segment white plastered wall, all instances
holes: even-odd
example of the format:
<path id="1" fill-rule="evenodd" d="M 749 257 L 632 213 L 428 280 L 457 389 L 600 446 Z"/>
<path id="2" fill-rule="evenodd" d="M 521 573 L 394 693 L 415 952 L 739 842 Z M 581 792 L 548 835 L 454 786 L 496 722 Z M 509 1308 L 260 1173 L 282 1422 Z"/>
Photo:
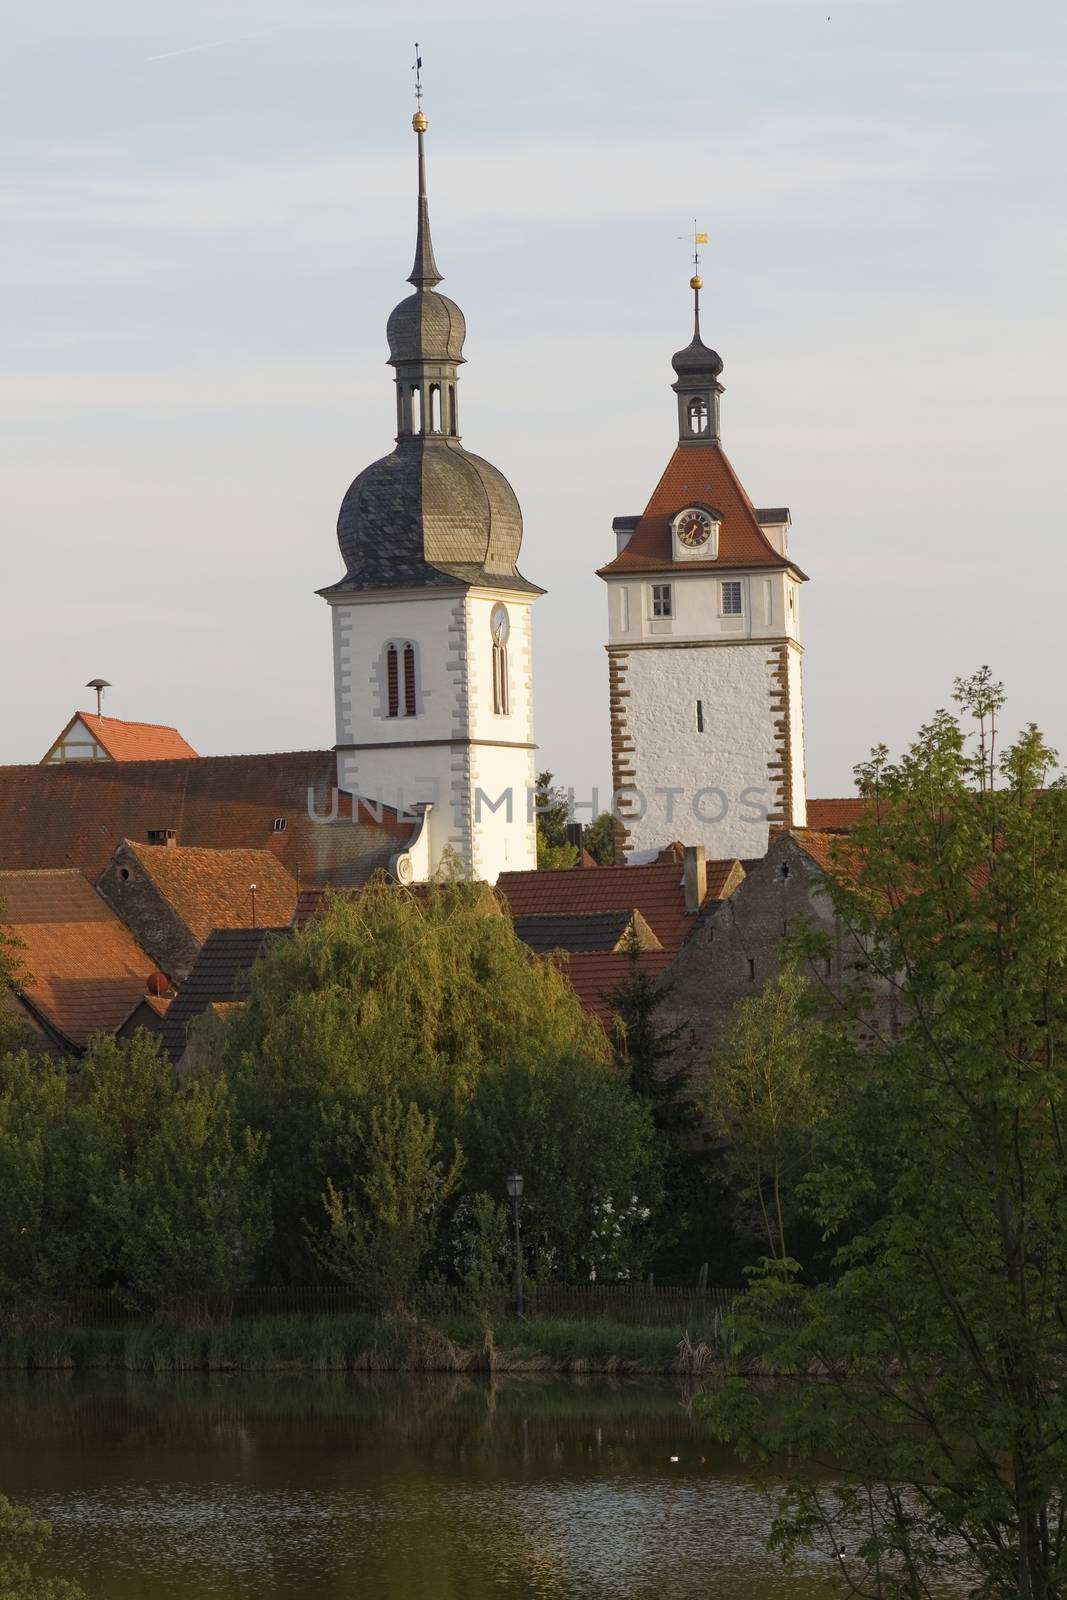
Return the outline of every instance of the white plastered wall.
<path id="1" fill-rule="evenodd" d="M 633 649 L 627 659 L 626 737 L 633 745 L 634 783 L 644 798 L 644 815 L 626 817 L 628 860 L 650 859 L 671 840 L 704 845 L 709 858 L 757 858 L 765 853 L 768 837 L 767 813 L 777 808 L 770 767 L 778 758 L 772 702 L 777 664 L 767 646 L 760 642 L 744 645 Z M 702 704 L 703 732 L 697 730 L 697 700 Z"/>
<path id="2" fill-rule="evenodd" d="M 436 872 L 450 855 L 472 874 L 492 883 L 500 871 L 536 865 L 535 831 L 527 809 L 527 791 L 533 781 L 530 597 L 485 591 L 450 590 L 333 600 L 338 787 L 377 803 L 404 808 L 427 800 L 434 806 L 428 823 L 431 872 Z M 388 717 L 384 659 L 389 641 L 415 648 L 418 684 L 415 716 Z M 496 716 L 493 705 L 491 613 L 496 603 L 506 604 L 510 623 L 508 650 L 511 695 L 508 716 Z M 402 666 L 399 703 L 405 708 Z"/>

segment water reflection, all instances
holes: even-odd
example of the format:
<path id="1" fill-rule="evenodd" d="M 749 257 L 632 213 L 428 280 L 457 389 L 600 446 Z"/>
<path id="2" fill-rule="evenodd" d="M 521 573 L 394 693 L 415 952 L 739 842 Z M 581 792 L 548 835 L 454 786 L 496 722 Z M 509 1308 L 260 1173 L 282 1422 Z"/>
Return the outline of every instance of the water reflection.
<path id="1" fill-rule="evenodd" d="M 8 1492 L 31 1499 L 55 1524 L 54 1570 L 80 1578 L 93 1600 L 198 1600 L 255 1595 L 258 1600 L 520 1600 L 706 1600 L 819 1600 L 836 1592 L 824 1562 L 814 1557 L 801 1572 L 785 1576 L 762 1548 L 773 1507 L 709 1438 L 676 1385 L 650 1381 L 364 1377 L 341 1375 L 192 1376 L 181 1380 L 104 1373 L 0 1377 L 0 1480 Z"/>

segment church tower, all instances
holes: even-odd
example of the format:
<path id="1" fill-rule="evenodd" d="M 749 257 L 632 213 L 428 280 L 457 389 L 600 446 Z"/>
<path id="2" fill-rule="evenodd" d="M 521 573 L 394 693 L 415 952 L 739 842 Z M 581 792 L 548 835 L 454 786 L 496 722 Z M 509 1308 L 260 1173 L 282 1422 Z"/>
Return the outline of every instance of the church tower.
<path id="1" fill-rule="evenodd" d="M 450 860 L 478 879 L 494 882 L 501 871 L 536 866 L 535 830 L 527 798 L 535 777 L 532 712 L 531 605 L 541 592 L 516 569 L 522 537 L 522 515 L 512 487 L 495 467 L 462 447 L 459 431 L 458 382 L 466 327 L 460 308 L 436 289 L 442 279 L 431 245 L 424 146 L 427 120 L 420 107 L 413 120 L 418 152 L 417 238 L 410 293 L 387 321 L 389 361 L 395 372 L 397 437 L 394 450 L 359 473 L 344 497 L 336 529 L 346 575 L 322 592 L 333 614 L 338 787 L 374 805 L 428 811 L 416 876 L 431 876 Z"/>
<path id="2" fill-rule="evenodd" d="M 632 864 L 650 860 L 670 841 L 702 845 L 711 858 L 756 858 L 766 853 L 770 823 L 804 826 L 806 818 L 799 595 L 805 576 L 789 556 L 789 510 L 754 508 L 722 448 L 720 433 L 721 359 L 700 337 L 700 276 L 693 276 L 694 328 L 692 342 L 673 356 L 678 426 L 678 444 L 642 516 L 615 518 L 616 555 L 599 573 L 608 587 L 610 709 L 617 852 Z"/>

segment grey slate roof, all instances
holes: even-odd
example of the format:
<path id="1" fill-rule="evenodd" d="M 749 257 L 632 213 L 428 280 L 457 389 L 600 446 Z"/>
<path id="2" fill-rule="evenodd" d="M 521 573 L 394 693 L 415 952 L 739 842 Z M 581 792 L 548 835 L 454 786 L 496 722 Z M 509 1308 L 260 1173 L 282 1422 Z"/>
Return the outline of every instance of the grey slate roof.
<path id="1" fill-rule="evenodd" d="M 163 1019 L 161 1033 L 164 1051 L 175 1062 L 179 1060 L 186 1046 L 186 1031 L 189 1024 L 214 1004 L 233 1003 L 247 998 L 249 970 L 272 939 L 290 936 L 287 928 L 240 928 L 214 930 L 202 946 L 189 977 Z"/>
<path id="2" fill-rule="evenodd" d="M 342 503 L 337 526 L 338 543 L 347 568 L 344 578 L 321 593 L 466 584 L 505 587 L 532 593 L 542 592 L 520 575 L 516 566 L 522 538 L 522 515 L 509 481 L 491 464 L 464 450 L 456 438 L 442 436 L 403 438 L 391 454 L 369 465 L 352 483 Z"/>
<path id="3" fill-rule="evenodd" d="M 564 950 L 572 952 L 616 951 L 634 919 L 633 909 L 599 913 L 519 916 L 513 921 L 518 938 L 539 954 L 554 950 Z"/>

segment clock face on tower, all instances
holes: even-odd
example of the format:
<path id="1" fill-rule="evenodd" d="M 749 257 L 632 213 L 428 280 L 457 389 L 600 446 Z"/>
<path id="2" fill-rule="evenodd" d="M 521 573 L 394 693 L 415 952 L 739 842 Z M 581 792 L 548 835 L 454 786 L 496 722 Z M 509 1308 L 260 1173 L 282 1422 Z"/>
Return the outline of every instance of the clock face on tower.
<path id="1" fill-rule="evenodd" d="M 675 529 L 679 544 L 689 549 L 697 549 L 707 544 L 711 538 L 714 522 L 707 512 L 696 508 L 683 511 L 676 520 Z"/>

